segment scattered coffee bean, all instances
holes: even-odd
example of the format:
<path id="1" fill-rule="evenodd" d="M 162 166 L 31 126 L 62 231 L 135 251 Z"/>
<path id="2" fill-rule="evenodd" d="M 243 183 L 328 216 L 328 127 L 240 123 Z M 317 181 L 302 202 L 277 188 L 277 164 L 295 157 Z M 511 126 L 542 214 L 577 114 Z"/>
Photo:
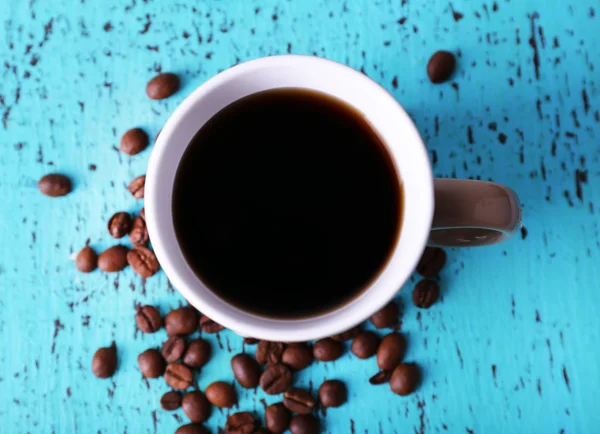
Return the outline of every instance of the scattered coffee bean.
<path id="1" fill-rule="evenodd" d="M 405 352 L 406 346 L 406 342 L 403 336 L 398 333 L 390 333 L 383 338 L 377 352 L 377 364 L 381 370 L 391 371 L 399 364 Z"/>
<path id="2" fill-rule="evenodd" d="M 148 278 L 157 273 L 160 267 L 155 255 L 152 251 L 145 247 L 141 246 L 134 246 L 127 254 L 127 260 L 129 264 L 137 274 L 143 278 Z"/>
<path id="3" fill-rule="evenodd" d="M 210 343 L 200 338 L 198 338 L 189 342 L 188 347 L 183 357 L 183 363 L 190 367 L 194 369 L 198 369 L 205 365 L 208 361 L 210 357 L 211 353 Z"/>
<path id="4" fill-rule="evenodd" d="M 369 383 L 373 385 L 378 385 L 386 383 L 389 381 L 392 374 L 392 371 L 380 371 L 369 379 Z"/>
<path id="5" fill-rule="evenodd" d="M 290 387 L 292 380 L 292 373 L 287 366 L 280 364 L 269 365 L 265 371 L 262 374 L 259 381 L 261 387 L 268 395 L 274 395 L 282 393 Z"/>
<path id="6" fill-rule="evenodd" d="M 175 309 L 168 313 L 165 319 L 165 326 L 168 336 L 177 335 L 187 335 L 196 331 L 198 325 L 197 320 L 197 315 L 196 310 L 190 307 L 180 307 L 182 308 Z"/>
<path id="7" fill-rule="evenodd" d="M 280 363 L 284 349 L 284 344 L 280 342 L 274 342 L 262 340 L 258 344 L 256 351 L 256 359 L 258 363 L 262 365 L 275 364 Z"/>
<path id="8" fill-rule="evenodd" d="M 259 385 L 259 381 L 261 373 L 260 367 L 256 360 L 247 354 L 242 353 L 235 356 L 231 359 L 231 365 L 235 378 L 242 387 L 247 388 L 255 388 Z"/>
<path id="9" fill-rule="evenodd" d="M 164 342 L 162 346 L 161 353 L 163 357 L 167 363 L 172 363 L 177 361 L 181 359 L 186 349 L 186 345 L 184 339 L 178 336 L 170 336 L 168 340 Z"/>
<path id="10" fill-rule="evenodd" d="M 342 333 L 332 336 L 331 338 L 337 341 L 347 341 L 352 339 L 356 337 L 361 331 L 361 327 L 362 326 L 358 325 Z"/>
<path id="11" fill-rule="evenodd" d="M 160 400 L 161 408 L 167 411 L 173 411 L 177 409 L 181 406 L 182 401 L 182 397 L 180 393 L 176 391 L 171 391 L 164 393 Z"/>
<path id="12" fill-rule="evenodd" d="M 418 386 L 420 379 L 420 371 L 417 365 L 412 363 L 404 363 L 397 366 L 393 371 L 390 382 L 390 387 L 393 392 L 399 395 L 404 396 L 411 394 Z"/>
<path id="13" fill-rule="evenodd" d="M 146 222 L 145 207 L 140 210 L 140 217 L 142 217 Z"/>
<path id="14" fill-rule="evenodd" d="M 334 340 L 330 338 L 319 339 L 314 345 L 313 348 L 313 354 L 314 358 L 320 361 L 324 361 L 324 362 L 337 360 L 342 355 L 343 351 L 343 346 L 341 342 Z"/>
<path id="15" fill-rule="evenodd" d="M 446 255 L 445 251 L 440 248 L 434 247 L 427 247 L 424 252 L 417 266 L 417 272 L 424 277 L 429 278 L 438 275 L 441 270 L 445 264 L 446 260 Z"/>
<path id="16" fill-rule="evenodd" d="M 97 267 L 98 260 L 98 256 L 94 250 L 90 246 L 86 246 L 79 252 L 76 258 L 75 263 L 77 270 L 84 273 L 88 273 L 94 271 Z"/>
<path id="17" fill-rule="evenodd" d="M 110 347 L 99 348 L 95 353 L 92 360 L 92 373 L 99 378 L 107 378 L 112 377 L 116 370 L 117 366 L 117 355 L 114 341 Z"/>
<path id="18" fill-rule="evenodd" d="M 301 370 L 309 366 L 313 361 L 313 356 L 312 349 L 309 345 L 297 343 L 289 345 L 283 352 L 281 359 L 284 364 L 296 370 Z"/>
<path id="19" fill-rule="evenodd" d="M 285 392 L 283 402 L 284 406 L 291 411 L 298 414 L 310 414 L 315 406 L 315 400 L 309 392 L 305 390 L 298 388 L 293 387 Z"/>
<path id="20" fill-rule="evenodd" d="M 271 433 L 276 434 L 280 434 L 287 430 L 289 426 L 290 418 L 290 413 L 282 403 L 275 403 L 267 407 L 265 411 L 265 423 L 267 428 Z"/>
<path id="21" fill-rule="evenodd" d="M 136 216 L 133 221 L 132 227 L 129 233 L 129 238 L 132 244 L 136 245 L 140 245 L 144 246 L 148 244 L 149 240 L 149 236 L 146 224 L 143 218 L 139 216 Z"/>
<path id="22" fill-rule="evenodd" d="M 180 84 L 178 76 L 172 73 L 162 73 L 152 78 L 147 84 L 146 91 L 148 97 L 154 100 L 159 100 L 167 98 L 174 94 L 179 88 L 179 84 Z"/>
<path id="23" fill-rule="evenodd" d="M 444 82 L 450 78 L 455 68 L 455 63 L 456 63 L 454 55 L 450 52 L 446 51 L 438 51 L 433 54 L 428 63 L 427 68 L 427 73 L 431 82 L 436 84 Z"/>
<path id="24" fill-rule="evenodd" d="M 171 387 L 180 390 L 184 390 L 191 386 L 193 379 L 193 374 L 191 370 L 186 366 L 182 364 L 178 363 L 172 363 L 167 366 L 164 372 L 164 376 L 166 383 Z"/>
<path id="25" fill-rule="evenodd" d="M 427 309 L 433 305 L 437 301 L 439 294 L 439 286 L 437 282 L 428 279 L 424 279 L 417 283 L 413 291 L 412 297 L 414 305 L 418 307 Z"/>
<path id="26" fill-rule="evenodd" d="M 224 328 L 223 326 L 217 323 L 205 315 L 202 315 L 199 322 L 200 328 L 203 332 L 209 334 L 213 334 L 223 330 Z"/>
<path id="27" fill-rule="evenodd" d="M 128 234 L 131 229 L 132 221 L 129 213 L 125 212 L 117 212 L 110 218 L 107 225 L 109 234 L 114 238 L 118 239 Z"/>
<path id="28" fill-rule="evenodd" d="M 292 434 L 319 434 L 319 422 L 313 415 L 308 414 L 306 415 L 296 415 L 291 419 L 289 427 Z"/>
<path id="29" fill-rule="evenodd" d="M 175 434 L 210 434 L 210 431 L 203 426 L 199 424 L 193 423 L 189 424 L 187 424 L 180 427 L 175 431 Z"/>
<path id="30" fill-rule="evenodd" d="M 157 378 L 161 376 L 165 371 L 165 362 L 161 355 L 159 351 L 154 349 L 149 349 L 141 353 L 138 357 L 138 364 L 141 372 L 144 377 L 149 378 Z"/>
<path id="31" fill-rule="evenodd" d="M 225 434 L 254 434 L 258 428 L 258 424 L 251 413 L 247 412 L 240 412 L 232 414 L 228 417 L 225 428 Z"/>
<path id="32" fill-rule="evenodd" d="M 53 173 L 43 176 L 38 182 L 38 188 L 40 192 L 47 196 L 52 197 L 57 197 L 64 196 L 70 193 L 72 189 L 72 185 L 71 180 L 67 176 L 60 174 Z"/>
<path id="33" fill-rule="evenodd" d="M 137 177 L 131 181 L 127 188 L 134 198 L 139 199 L 144 198 L 145 188 L 145 174 Z"/>
<path id="34" fill-rule="evenodd" d="M 380 339 L 378 335 L 370 331 L 364 331 L 359 334 L 354 340 L 351 345 L 351 350 L 353 354 L 357 357 L 361 359 L 366 359 L 372 357 L 376 353 L 380 343 Z"/>
<path id="35" fill-rule="evenodd" d="M 191 422 L 198 423 L 205 421 L 209 418 L 211 411 L 211 407 L 209 402 L 203 393 L 199 391 L 192 391 L 184 395 L 182 401 L 181 406 L 184 412 Z"/>
<path id="36" fill-rule="evenodd" d="M 229 383 L 218 381 L 214 382 L 208 386 L 205 393 L 208 400 L 214 405 L 220 408 L 230 408 L 237 403 L 237 395 L 234 388 Z"/>
<path id="37" fill-rule="evenodd" d="M 339 407 L 346 402 L 347 398 L 347 390 L 345 384 L 338 380 L 328 380 L 323 382 L 319 389 L 319 399 L 322 406 L 326 408 L 331 407 Z"/>
<path id="38" fill-rule="evenodd" d="M 370 320 L 375 327 L 379 329 L 382 328 L 389 328 L 394 326 L 398 324 L 399 311 L 399 307 L 394 301 L 390 301 L 387 305 L 371 316 Z"/>
<path id="39" fill-rule="evenodd" d="M 254 345 L 258 343 L 259 341 L 258 339 L 250 337 L 245 337 L 243 343 L 249 345 Z"/>
<path id="40" fill-rule="evenodd" d="M 127 260 L 128 248 L 122 245 L 117 245 L 109 248 L 100 254 L 98 258 L 98 267 L 101 271 L 108 272 L 117 272 L 123 270 L 128 264 Z"/>
<path id="41" fill-rule="evenodd" d="M 154 333 L 158 331 L 162 326 L 162 319 L 159 311 L 153 306 L 149 305 L 145 305 L 138 310 L 135 316 L 136 326 L 137 324 L 138 329 L 144 333 Z"/>
<path id="42" fill-rule="evenodd" d="M 124 133 L 120 141 L 120 150 L 126 154 L 132 156 L 137 154 L 144 150 L 148 146 L 149 142 L 148 136 L 142 129 L 138 128 L 133 128 Z"/>

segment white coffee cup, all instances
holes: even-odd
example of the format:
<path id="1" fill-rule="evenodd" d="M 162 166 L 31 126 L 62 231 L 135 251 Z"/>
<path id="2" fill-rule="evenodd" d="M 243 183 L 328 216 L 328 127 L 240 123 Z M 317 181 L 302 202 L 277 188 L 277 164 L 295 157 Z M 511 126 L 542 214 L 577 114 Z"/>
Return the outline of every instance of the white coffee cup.
<path id="1" fill-rule="evenodd" d="M 163 128 L 154 147 L 147 172 L 145 188 L 145 211 L 151 242 L 161 266 L 172 283 L 193 306 L 215 321 L 241 335 L 274 341 L 305 341 L 333 335 L 346 330 L 365 320 L 390 301 L 411 275 L 428 241 L 438 245 L 481 245 L 500 241 L 509 237 L 520 225 L 520 208 L 517 197 L 510 189 L 496 184 L 474 181 L 434 180 L 425 146 L 413 122 L 398 102 L 382 87 L 364 75 L 342 64 L 316 57 L 285 55 L 258 59 L 235 66 L 219 74 L 199 87 L 178 106 Z M 242 310 L 222 300 L 202 282 L 187 263 L 179 247 L 174 228 L 171 211 L 172 193 L 175 175 L 181 158 L 189 142 L 206 121 L 226 106 L 247 95 L 270 89 L 287 87 L 311 89 L 329 94 L 351 105 L 361 112 L 385 143 L 397 169 L 403 191 L 403 209 L 400 237 L 385 268 L 358 297 L 332 311 L 309 318 L 284 320 L 263 317 Z M 430 236 L 434 214 L 434 188 L 444 193 L 435 198 L 444 210 L 442 216 L 436 214 L 438 237 Z"/>

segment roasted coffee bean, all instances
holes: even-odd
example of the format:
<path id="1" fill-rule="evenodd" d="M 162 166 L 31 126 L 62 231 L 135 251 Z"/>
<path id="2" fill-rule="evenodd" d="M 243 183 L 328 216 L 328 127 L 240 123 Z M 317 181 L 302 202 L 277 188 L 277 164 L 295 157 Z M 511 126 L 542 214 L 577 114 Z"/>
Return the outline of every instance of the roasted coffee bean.
<path id="1" fill-rule="evenodd" d="M 309 366 L 313 361 L 313 356 L 312 349 L 309 345 L 297 343 L 289 345 L 283 352 L 281 359 L 283 363 L 292 368 L 296 370 L 301 370 Z"/>
<path id="2" fill-rule="evenodd" d="M 117 245 L 109 248 L 100 254 L 98 258 L 98 267 L 101 271 L 108 272 L 117 272 L 123 270 L 128 264 L 127 260 L 128 248 L 122 245 Z"/>
<path id="3" fill-rule="evenodd" d="M 387 305 L 371 316 L 370 320 L 375 327 L 379 329 L 382 328 L 389 328 L 394 326 L 398 324 L 399 311 L 399 307 L 394 301 L 390 301 Z"/>
<path id="4" fill-rule="evenodd" d="M 144 246 L 148 244 L 149 240 L 149 236 L 146 224 L 143 218 L 139 216 L 136 216 L 133 221 L 131 229 L 129 233 L 129 238 L 132 244 L 136 245 L 140 245 Z"/>
<path id="5" fill-rule="evenodd" d="M 148 135 L 140 128 L 133 128 L 124 133 L 120 141 L 120 150 L 126 154 L 133 156 L 139 153 L 148 147 L 149 141 Z"/>
<path id="6" fill-rule="evenodd" d="M 304 415 L 296 415 L 291 419 L 289 427 L 292 434 L 319 434 L 319 423 L 317 419 L 313 416 L 309 414 Z"/>
<path id="7" fill-rule="evenodd" d="M 243 353 L 235 355 L 231 360 L 231 366 L 235 377 L 239 384 L 245 388 L 255 388 L 258 386 L 261 373 L 260 367 L 256 360 L 247 354 Z"/>
<path id="8" fill-rule="evenodd" d="M 76 258 L 75 263 L 77 270 L 84 273 L 88 273 L 93 271 L 97 268 L 98 262 L 98 256 L 94 250 L 90 246 L 86 246 L 79 252 Z"/>
<path id="9" fill-rule="evenodd" d="M 145 208 L 145 207 L 140 210 L 140 215 L 144 220 L 145 221 L 146 221 Z"/>
<path id="10" fill-rule="evenodd" d="M 181 394 L 177 391 L 171 391 L 164 393 L 160 400 L 160 404 L 163 409 L 167 411 L 173 411 L 179 408 L 182 402 L 182 398 Z"/>
<path id="11" fill-rule="evenodd" d="M 323 407 L 339 407 L 346 402 L 347 398 L 347 390 L 345 384 L 338 380 L 328 380 L 323 382 L 319 389 L 319 399 Z"/>
<path id="12" fill-rule="evenodd" d="M 288 390 L 284 393 L 284 397 L 283 402 L 284 406 L 291 411 L 298 414 L 310 414 L 315 406 L 315 400 L 309 392 L 305 390 L 295 387 Z"/>
<path id="13" fill-rule="evenodd" d="M 161 353 L 163 357 L 167 363 L 172 363 L 177 361 L 182 358 L 186 348 L 186 345 L 184 339 L 178 336 L 170 336 L 168 340 L 164 342 L 162 346 Z"/>
<path id="14" fill-rule="evenodd" d="M 160 267 L 155 255 L 151 250 L 143 246 L 134 246 L 127 254 L 127 260 L 129 264 L 137 274 L 143 278 L 148 278 L 157 273 Z"/>
<path id="15" fill-rule="evenodd" d="M 71 180 L 67 176 L 60 174 L 53 173 L 43 176 L 38 182 L 38 188 L 40 192 L 47 196 L 52 197 L 57 197 L 64 196 L 70 193 L 72 189 L 72 185 Z"/>
<path id="16" fill-rule="evenodd" d="M 135 316 L 136 324 L 139 330 L 145 333 L 154 333 L 158 331 L 162 326 L 162 319 L 159 311 L 153 306 L 149 305 L 145 305 L 138 310 Z"/>
<path id="17" fill-rule="evenodd" d="M 107 225 L 109 234 L 114 238 L 121 238 L 127 234 L 128 234 L 132 226 L 132 222 L 130 214 L 126 212 L 117 212 L 110 218 Z"/>
<path id="18" fill-rule="evenodd" d="M 281 360 L 282 354 L 284 350 L 284 344 L 280 342 L 274 342 L 262 340 L 258 344 L 256 351 L 256 359 L 259 364 L 263 365 L 272 364 L 278 364 Z"/>
<path id="19" fill-rule="evenodd" d="M 210 344 L 206 341 L 200 338 L 198 338 L 189 342 L 188 347 L 183 357 L 183 363 L 190 367 L 194 369 L 198 369 L 205 365 L 208 361 L 210 357 L 211 353 L 211 349 Z"/>
<path id="20" fill-rule="evenodd" d="M 438 275 L 441 270 L 445 264 L 446 260 L 446 255 L 445 251 L 440 248 L 434 247 L 427 247 L 424 252 L 417 266 L 417 272 L 424 277 L 429 278 Z"/>
<path id="21" fill-rule="evenodd" d="M 262 374 L 259 381 L 261 387 L 267 394 L 274 395 L 282 393 L 290 387 L 292 380 L 292 373 L 288 367 L 282 364 L 278 364 L 274 365 L 269 365 L 265 371 Z"/>
<path id="22" fill-rule="evenodd" d="M 117 366 L 117 355 L 115 342 L 114 341 L 110 347 L 99 348 L 95 353 L 92 360 L 92 373 L 99 378 L 109 378 L 115 373 Z"/>
<path id="23" fill-rule="evenodd" d="M 254 345 L 258 343 L 259 341 L 258 339 L 250 337 L 245 337 L 243 343 L 249 345 Z"/>
<path id="24" fill-rule="evenodd" d="M 196 310 L 190 307 L 180 307 L 182 308 L 175 309 L 168 313 L 165 318 L 165 326 L 168 336 L 177 335 L 187 335 L 196 331 L 198 325 L 197 320 L 197 315 Z"/>
<path id="25" fill-rule="evenodd" d="M 184 395 L 181 405 L 182 408 L 187 417 L 193 422 L 198 423 L 205 421 L 209 418 L 211 411 L 211 407 L 209 402 L 203 393 L 199 391 L 192 391 Z"/>
<path id="26" fill-rule="evenodd" d="M 167 98 L 174 94 L 179 88 L 179 84 L 180 84 L 178 76 L 172 73 L 162 73 L 152 78 L 147 84 L 146 91 L 148 97 L 154 100 L 159 100 Z"/>
<path id="27" fill-rule="evenodd" d="M 359 334 L 353 341 L 351 345 L 351 350 L 353 354 L 357 357 L 361 359 L 366 359 L 372 357 L 377 351 L 378 347 L 380 343 L 380 339 L 378 335 L 370 331 L 364 331 Z"/>
<path id="28" fill-rule="evenodd" d="M 144 198 L 145 188 L 145 175 L 141 175 L 133 179 L 130 183 L 127 188 L 134 198 L 139 199 Z"/>
<path id="29" fill-rule="evenodd" d="M 193 374 L 189 367 L 179 363 L 169 363 L 164 372 L 164 377 L 167 384 L 172 388 L 180 390 L 184 390 L 191 386 L 193 379 Z"/>
<path id="30" fill-rule="evenodd" d="M 392 371 L 381 371 L 369 378 L 369 383 L 373 385 L 378 385 L 386 383 L 389 381 L 392 374 Z"/>
<path id="31" fill-rule="evenodd" d="M 203 426 L 199 424 L 193 423 L 189 424 L 187 424 L 180 427 L 175 431 L 175 434 L 210 434 L 210 431 Z"/>
<path id="32" fill-rule="evenodd" d="M 383 338 L 379 346 L 377 353 L 377 364 L 380 369 L 390 371 L 394 369 L 401 361 L 406 349 L 406 342 L 403 336 L 398 333 L 390 333 Z"/>
<path id="33" fill-rule="evenodd" d="M 361 331 L 361 327 L 362 326 L 358 325 L 346 331 L 336 335 L 332 336 L 331 338 L 337 341 L 347 341 L 352 339 L 356 337 Z"/>
<path id="34" fill-rule="evenodd" d="M 420 371 L 417 365 L 412 363 L 404 363 L 397 366 L 393 372 L 390 381 L 390 387 L 393 392 L 399 395 L 404 396 L 411 394 L 418 386 L 420 379 Z"/>
<path id="35" fill-rule="evenodd" d="M 437 282 L 428 279 L 424 279 L 417 283 L 413 291 L 412 297 L 414 305 L 418 307 L 427 309 L 433 305 L 437 300 L 439 296 L 439 286 Z"/>
<path id="36" fill-rule="evenodd" d="M 450 78 L 455 68 L 456 61 L 454 56 L 451 52 L 445 51 L 438 51 L 433 54 L 428 63 L 427 68 L 427 73 L 431 82 L 436 84 L 444 82 Z"/>
<path id="37" fill-rule="evenodd" d="M 342 355 L 343 351 L 343 346 L 341 342 L 334 340 L 330 338 L 319 339 L 314 345 L 313 348 L 313 354 L 314 358 L 320 361 L 333 361 L 338 359 Z"/>
<path id="38" fill-rule="evenodd" d="M 223 326 L 217 323 L 205 315 L 201 315 L 199 322 L 200 329 L 205 333 L 209 334 L 213 334 L 223 330 L 224 328 Z"/>
<path id="39" fill-rule="evenodd" d="M 234 389 L 231 384 L 222 381 L 214 382 L 208 386 L 205 393 L 208 400 L 214 405 L 220 408 L 230 408 L 237 403 L 237 395 Z"/>
<path id="40" fill-rule="evenodd" d="M 267 407 L 265 411 L 265 423 L 267 428 L 271 433 L 276 434 L 280 434 L 287 430 L 289 426 L 290 418 L 290 413 L 282 403 L 275 403 Z"/>
<path id="41" fill-rule="evenodd" d="M 158 350 L 153 349 L 149 349 L 141 353 L 138 357 L 138 364 L 141 372 L 144 377 L 149 378 L 157 378 L 161 376 L 165 371 L 165 362 L 162 356 Z"/>
<path id="42" fill-rule="evenodd" d="M 228 417 L 225 428 L 225 434 L 254 434 L 258 428 L 258 422 L 254 418 L 252 414 L 248 412 L 240 412 L 232 414 Z"/>

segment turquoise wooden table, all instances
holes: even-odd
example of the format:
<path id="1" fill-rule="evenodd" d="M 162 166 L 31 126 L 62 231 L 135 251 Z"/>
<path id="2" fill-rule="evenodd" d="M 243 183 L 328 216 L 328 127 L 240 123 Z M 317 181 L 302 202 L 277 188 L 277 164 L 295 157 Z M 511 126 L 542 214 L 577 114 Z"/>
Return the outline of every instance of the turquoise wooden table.
<path id="1" fill-rule="evenodd" d="M 139 353 L 164 341 L 165 333 L 142 335 L 135 332 L 134 308 L 137 303 L 159 305 L 164 314 L 184 301 L 161 273 L 144 282 L 129 269 L 115 275 L 77 273 L 71 259 L 87 240 L 99 251 L 113 244 L 106 230 L 106 220 L 117 210 L 139 211 L 143 203 L 133 200 L 124 185 L 144 172 L 151 149 L 133 158 L 115 151 L 122 132 L 139 125 L 153 137 L 179 102 L 192 90 L 219 71 L 244 60 L 288 52 L 328 57 L 359 69 L 387 88 L 409 111 L 426 141 L 436 176 L 490 179 L 515 188 L 523 201 L 525 226 L 515 240 L 495 247 L 449 251 L 449 261 L 441 276 L 442 300 L 428 310 L 418 310 L 409 300 L 415 277 L 397 296 L 403 307 L 402 329 L 409 339 L 408 359 L 420 363 L 425 375 L 418 393 L 402 399 L 385 387 L 370 386 L 367 380 L 376 370 L 374 361 L 359 361 L 349 353 L 332 364 L 319 363 L 297 375 L 297 385 L 317 387 L 326 377 L 347 381 L 350 402 L 319 417 L 328 433 L 600 433 L 597 392 L 600 381 L 600 292 L 598 206 L 600 198 L 600 95 L 598 79 L 600 52 L 600 6 L 596 0 L 563 1 L 533 0 L 338 0 L 206 0 L 193 3 L 144 0 L 33 0 L 4 2 L 1 31 L 0 138 L 0 433 L 171 433 L 186 420 L 182 412 L 164 413 L 157 403 L 167 387 L 163 380 L 143 381 L 136 362 Z M 209 337 L 217 353 L 198 377 L 202 389 L 215 380 L 231 381 L 230 356 L 243 350 L 241 338 L 224 331 Z M 429 56 L 440 48 L 458 53 L 458 71 L 449 83 L 433 86 L 424 71 Z M 174 71 L 182 77 L 181 91 L 163 103 L 147 100 L 144 83 L 159 71 Z M 111 380 L 99 380 L 89 372 L 93 351 L 116 340 L 120 368 Z M 58 200 L 41 196 L 35 184 L 42 175 L 56 171 L 68 173 L 74 181 L 74 193 Z M 263 404 L 280 399 L 240 389 L 239 409 L 262 412 Z M 207 425 L 216 433 L 228 412 L 215 410 Z"/>

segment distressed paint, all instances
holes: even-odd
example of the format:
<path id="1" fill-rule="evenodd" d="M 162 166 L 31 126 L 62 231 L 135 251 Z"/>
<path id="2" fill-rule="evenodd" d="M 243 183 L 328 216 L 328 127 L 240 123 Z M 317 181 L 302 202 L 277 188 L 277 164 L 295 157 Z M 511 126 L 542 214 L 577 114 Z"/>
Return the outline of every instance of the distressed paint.
<path id="1" fill-rule="evenodd" d="M 598 233 L 600 106 L 598 76 L 600 7 L 596 1 L 494 0 L 473 1 L 395 0 L 300 1 L 268 0 L 181 2 L 153 1 L 35 0 L 5 3 L 0 32 L 1 83 L 0 88 L 0 195 L 4 204 L 0 212 L 0 433 L 171 433 L 186 419 L 182 412 L 163 413 L 157 402 L 167 388 L 162 380 L 142 381 L 136 362 L 138 353 L 165 340 L 164 332 L 145 336 L 136 333 L 133 315 L 136 303 L 158 304 L 163 312 L 184 302 L 162 273 L 144 282 L 128 269 L 114 276 L 76 273 L 71 258 L 87 241 L 99 251 L 113 243 L 104 228 L 109 215 L 118 210 L 137 211 L 143 205 L 124 190 L 129 180 L 144 172 L 150 150 L 131 158 L 114 151 L 122 132 L 137 125 L 155 135 L 171 111 L 192 90 L 214 74 L 242 60 L 288 52 L 330 57 L 365 72 L 393 93 L 413 117 L 426 142 L 437 176 L 492 179 L 517 189 L 524 205 L 525 227 L 514 241 L 497 247 L 449 251 L 449 262 L 441 276 L 442 301 L 427 311 L 419 311 L 409 303 L 414 278 L 397 297 L 404 306 L 402 329 L 410 339 L 407 357 L 423 366 L 424 380 L 417 394 L 406 398 L 394 397 L 385 386 L 371 387 L 366 380 L 376 371 L 374 360 L 357 361 L 348 354 L 333 364 L 320 363 L 296 376 L 298 385 L 316 389 L 326 377 L 348 382 L 349 404 L 320 416 L 327 433 L 420 433 L 451 432 L 589 433 L 598 431 L 596 391 L 599 381 L 599 237 Z M 197 379 L 202 390 L 213 380 L 232 380 L 228 359 L 243 348 L 241 338 L 225 332 L 208 338 L 218 351 Z M 450 83 L 434 86 L 426 80 L 425 65 L 431 53 L 440 48 L 459 53 L 459 69 Z M 147 79 L 160 70 L 180 73 L 184 85 L 178 95 L 163 102 L 148 101 L 143 90 Z M 117 341 L 120 369 L 110 381 L 93 378 L 89 368 L 94 350 Z M 52 200 L 38 194 L 36 180 L 51 170 L 72 175 L 76 190 L 68 197 Z M 262 411 L 264 404 L 277 400 L 260 392 L 239 389 L 240 409 Z M 214 410 L 208 425 L 215 433 L 229 412 Z"/>

